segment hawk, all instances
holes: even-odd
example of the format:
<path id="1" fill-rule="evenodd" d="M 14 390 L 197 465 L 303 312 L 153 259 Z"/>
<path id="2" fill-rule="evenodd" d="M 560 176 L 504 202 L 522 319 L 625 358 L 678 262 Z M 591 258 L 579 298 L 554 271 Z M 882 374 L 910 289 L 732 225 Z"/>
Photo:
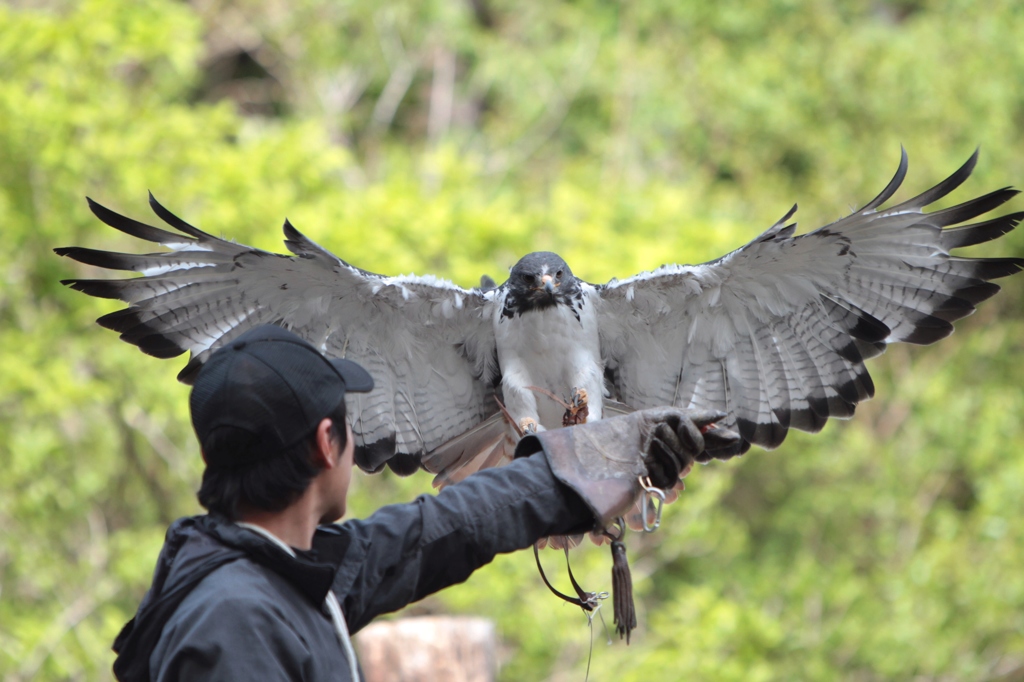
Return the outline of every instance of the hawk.
<path id="1" fill-rule="evenodd" d="M 179 379 L 188 384 L 211 352 L 258 323 L 275 323 L 300 334 L 329 355 L 355 359 L 373 375 L 376 391 L 348 396 L 358 466 L 373 473 L 386 465 L 401 475 L 423 468 L 448 481 L 509 456 L 509 424 L 531 422 L 541 429 L 561 426 L 562 408 L 551 398 L 584 388 L 591 419 L 620 411 L 666 405 L 725 411 L 729 416 L 721 425 L 738 431 L 740 442 L 706 457 L 731 458 L 754 446 L 779 447 L 791 428 L 818 432 L 830 417 L 847 418 L 875 391 L 864 363 L 895 342 L 930 344 L 952 333 L 952 324 L 1000 289 L 990 281 L 1024 269 L 1022 258 L 966 258 L 949 255 L 952 250 L 996 239 L 1014 229 L 1024 212 L 973 222 L 1017 194 L 1006 187 L 943 210 L 923 211 L 966 181 L 976 164 L 977 152 L 945 181 L 909 200 L 883 209 L 907 175 L 905 150 L 896 173 L 880 194 L 854 213 L 809 233 L 795 235 L 794 208 L 754 240 L 718 259 L 699 265 L 669 265 L 597 286 L 578 279 L 562 257 L 544 251 L 523 256 L 500 287 L 485 277 L 478 288 L 464 288 L 434 276 L 384 276 L 350 265 L 307 238 L 286 221 L 283 228 L 289 255 L 275 254 L 214 237 L 173 215 L 150 195 L 153 212 L 175 231 L 155 228 L 88 201 L 93 213 L 108 226 L 168 249 L 157 253 L 127 254 L 72 247 L 54 251 L 89 265 L 142 274 L 128 279 L 73 279 L 63 282 L 89 295 L 126 301 L 128 307 L 97 320 L 149 354 L 164 359 L 191 352 Z"/>

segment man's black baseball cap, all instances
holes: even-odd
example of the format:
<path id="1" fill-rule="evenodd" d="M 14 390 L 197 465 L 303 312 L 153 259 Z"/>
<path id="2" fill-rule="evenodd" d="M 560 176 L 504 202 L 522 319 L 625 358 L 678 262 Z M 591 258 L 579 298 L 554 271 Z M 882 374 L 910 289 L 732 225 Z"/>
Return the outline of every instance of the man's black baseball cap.
<path id="1" fill-rule="evenodd" d="M 208 467 L 236 467 L 272 457 L 295 445 L 312 434 L 321 420 L 336 409 L 347 392 L 369 392 L 373 387 L 373 379 L 365 369 L 353 361 L 327 358 L 312 345 L 294 333 L 274 325 L 262 325 L 246 332 L 213 353 L 197 374 L 190 397 L 190 408 L 193 424 Z"/>

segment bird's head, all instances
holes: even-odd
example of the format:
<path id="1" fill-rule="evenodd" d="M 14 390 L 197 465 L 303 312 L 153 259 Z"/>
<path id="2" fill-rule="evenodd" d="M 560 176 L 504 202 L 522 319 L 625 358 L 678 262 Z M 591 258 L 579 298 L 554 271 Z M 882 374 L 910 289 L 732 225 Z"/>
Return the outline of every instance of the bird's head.
<path id="1" fill-rule="evenodd" d="M 508 283 L 510 297 L 514 299 L 518 312 L 547 308 L 560 303 L 569 304 L 580 291 L 579 281 L 562 258 L 551 252 L 533 252 L 521 258 L 511 270 Z"/>

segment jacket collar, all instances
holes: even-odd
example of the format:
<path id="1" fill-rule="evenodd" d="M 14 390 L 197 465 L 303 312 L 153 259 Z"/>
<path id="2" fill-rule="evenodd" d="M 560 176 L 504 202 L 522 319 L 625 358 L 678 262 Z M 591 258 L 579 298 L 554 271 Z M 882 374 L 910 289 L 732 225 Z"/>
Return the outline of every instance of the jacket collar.
<path id="1" fill-rule="evenodd" d="M 316 606 L 322 606 L 337 571 L 337 564 L 322 560 L 316 550 L 294 550 L 295 556 L 289 555 L 284 548 L 258 533 L 237 525 L 218 515 L 211 514 L 199 518 L 201 527 L 205 533 L 227 547 L 242 551 L 251 560 L 279 574 L 291 583 Z"/>

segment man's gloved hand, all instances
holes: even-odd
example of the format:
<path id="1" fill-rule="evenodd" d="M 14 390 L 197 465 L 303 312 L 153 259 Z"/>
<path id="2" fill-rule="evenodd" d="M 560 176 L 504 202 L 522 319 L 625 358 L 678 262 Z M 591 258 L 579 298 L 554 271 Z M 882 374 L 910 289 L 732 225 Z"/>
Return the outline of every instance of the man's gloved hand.
<path id="1" fill-rule="evenodd" d="M 726 452 L 740 442 L 739 435 L 713 424 L 727 415 L 719 412 L 686 410 L 675 408 L 657 408 L 526 436 L 517 445 L 516 456 L 525 456 L 543 449 L 555 477 L 578 495 L 590 509 L 595 519 L 594 530 L 608 534 L 615 520 L 628 514 L 644 493 L 641 478 L 648 475 L 652 484 L 664 490 L 674 487 L 681 473 L 688 471 L 694 461 L 709 459 L 715 451 Z M 637 622 L 632 595 L 632 583 L 622 540 L 623 526 L 611 542 L 613 561 L 612 573 L 614 622 L 618 633 L 628 639 Z M 586 594 L 574 583 L 581 596 L 577 603 L 583 606 Z"/>
<path id="2" fill-rule="evenodd" d="M 714 423 L 724 419 L 726 414 L 718 411 L 684 410 L 673 408 L 655 408 L 640 412 L 642 428 L 648 432 L 645 438 L 646 446 L 641 448 L 648 476 L 654 487 L 664 490 L 670 490 L 681 477 L 689 473 L 698 456 L 707 449 L 716 449 L 722 446 L 722 441 L 737 442 L 739 437 L 733 432 L 719 427 Z"/>
<path id="3" fill-rule="evenodd" d="M 740 439 L 734 432 L 713 426 L 714 422 L 725 417 L 722 412 L 688 410 L 677 408 L 655 408 L 576 426 L 548 431 L 525 437 L 515 451 L 518 456 L 537 451 L 533 438 L 540 442 L 556 478 L 579 494 L 595 514 L 598 529 L 609 527 L 617 517 L 626 513 L 635 502 L 641 490 L 639 479 L 647 474 L 656 487 L 670 489 L 697 459 L 707 459 L 702 455 L 708 447 L 719 449 L 735 443 Z"/>

